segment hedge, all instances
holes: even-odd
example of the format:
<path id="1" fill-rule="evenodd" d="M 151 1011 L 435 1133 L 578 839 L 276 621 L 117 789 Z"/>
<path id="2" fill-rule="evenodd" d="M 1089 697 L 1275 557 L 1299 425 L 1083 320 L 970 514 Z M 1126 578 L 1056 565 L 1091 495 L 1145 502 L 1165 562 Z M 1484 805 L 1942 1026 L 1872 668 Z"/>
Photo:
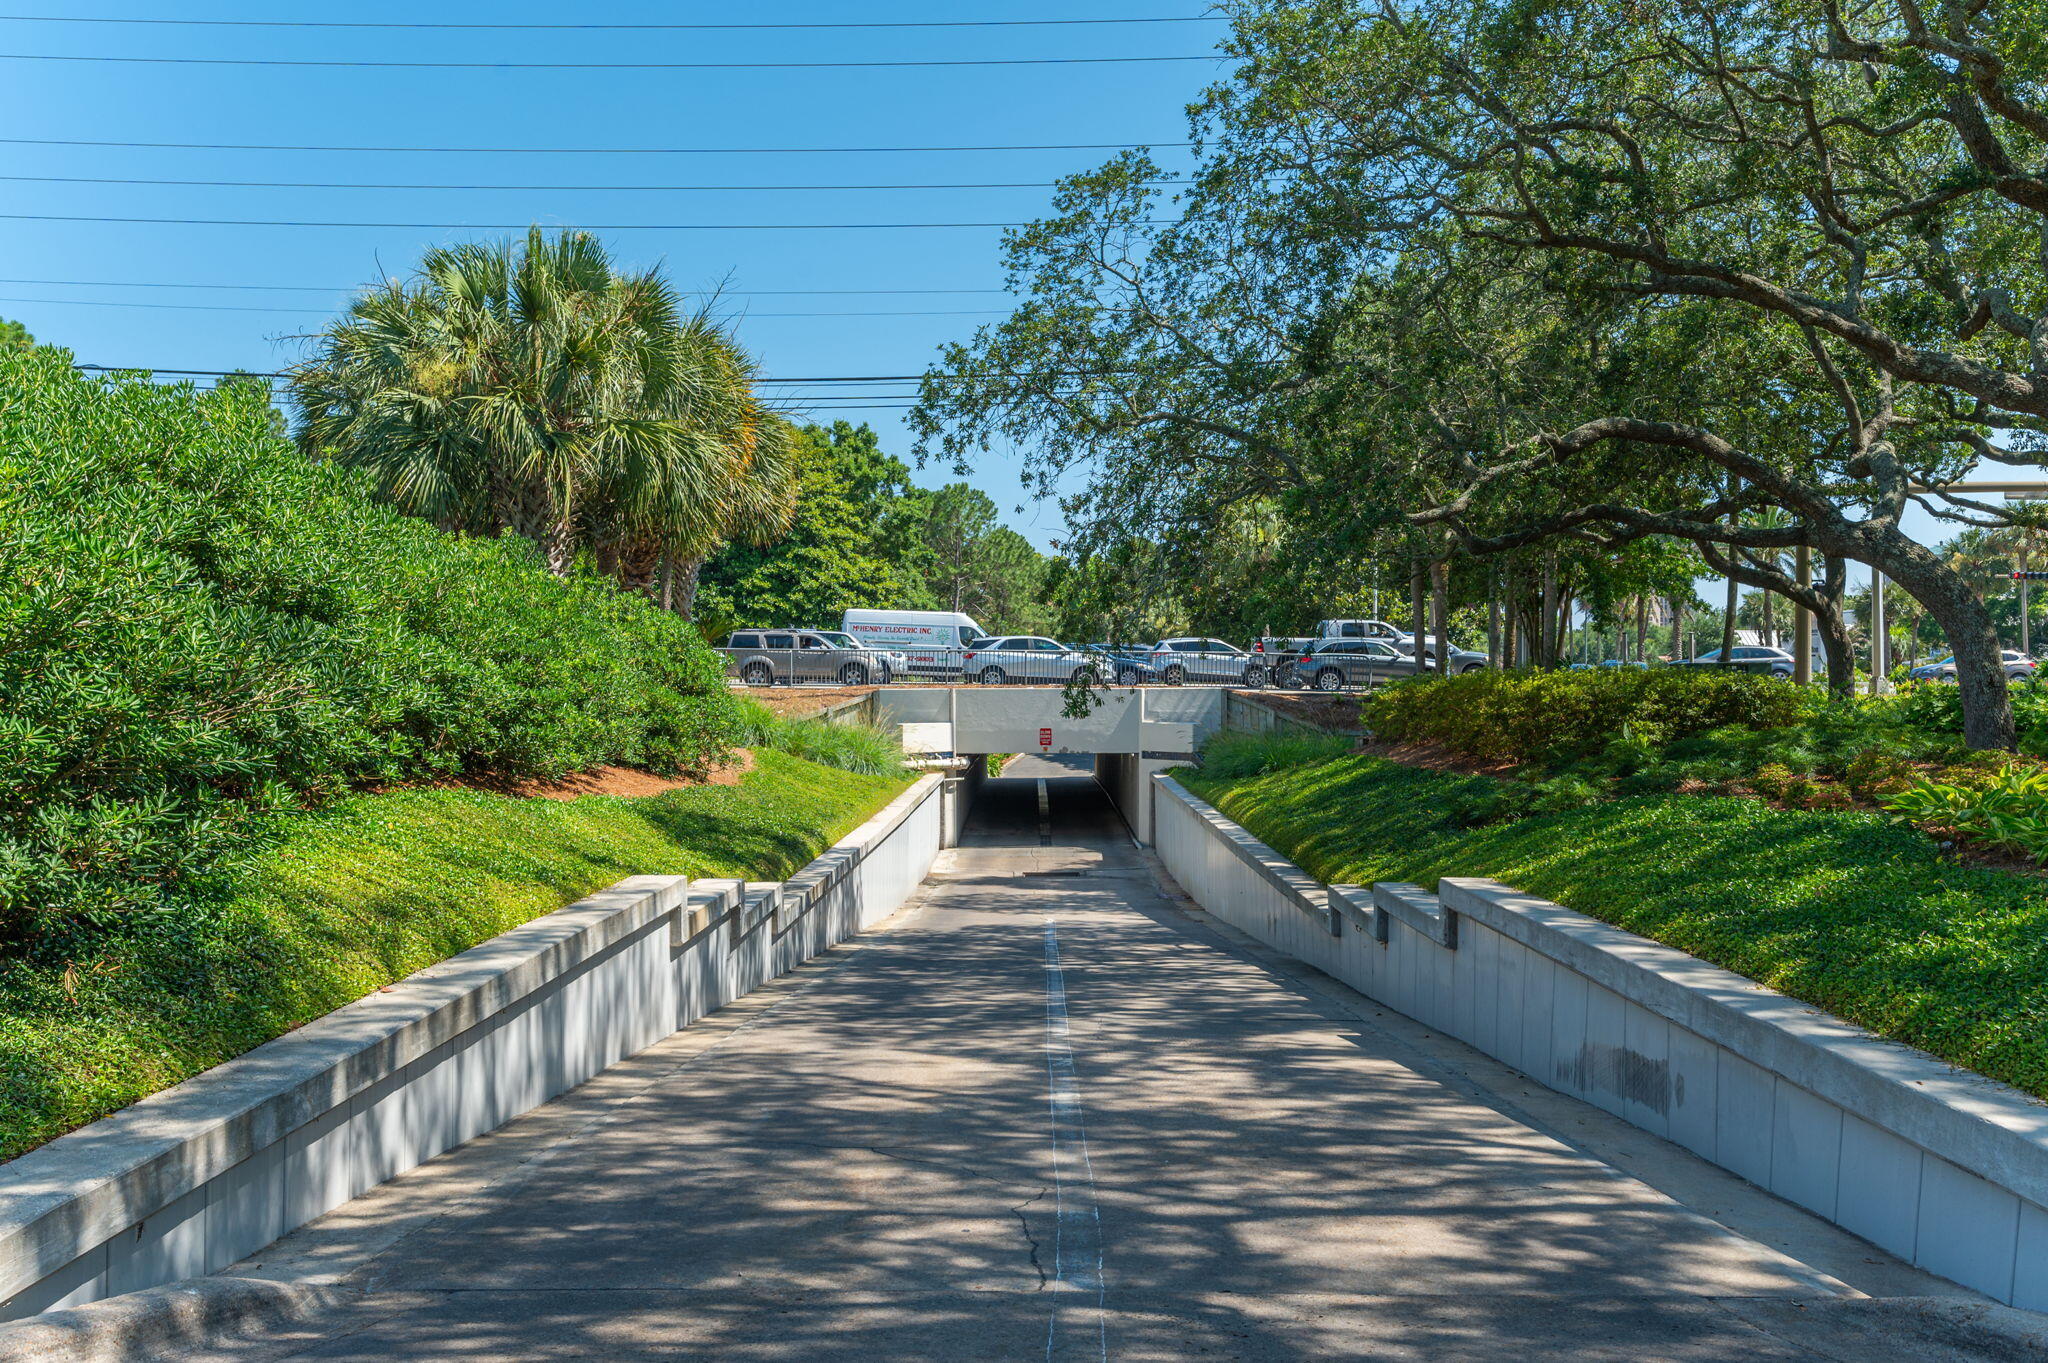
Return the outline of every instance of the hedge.
<path id="1" fill-rule="evenodd" d="M 1578 671 L 1487 670 L 1440 678 L 1416 679 L 1370 693 L 1362 713 L 1368 729 L 1380 737 L 1430 741 L 1478 759 L 1519 762 L 1595 751 L 1625 732 L 1654 743 L 1728 726 L 1767 728 L 1792 724 L 1812 714 L 1824 701 L 1812 692 L 1772 678 L 1701 668 L 1619 668 Z"/>
<path id="2" fill-rule="evenodd" d="M 71 959 L 109 930 L 142 930 L 204 890 L 204 879 L 260 844 L 275 812 L 308 807 L 359 789 L 465 772 L 554 775 L 611 762 L 670 772 L 709 766 L 730 749 L 738 719 L 718 662 L 686 623 L 619 593 L 592 573 L 553 578 L 524 541 L 458 538 L 373 501 L 357 477 L 306 459 L 285 438 L 261 388 L 232 384 L 213 391 L 76 375 L 61 351 L 0 351 L 0 751 L 0 958 Z"/>

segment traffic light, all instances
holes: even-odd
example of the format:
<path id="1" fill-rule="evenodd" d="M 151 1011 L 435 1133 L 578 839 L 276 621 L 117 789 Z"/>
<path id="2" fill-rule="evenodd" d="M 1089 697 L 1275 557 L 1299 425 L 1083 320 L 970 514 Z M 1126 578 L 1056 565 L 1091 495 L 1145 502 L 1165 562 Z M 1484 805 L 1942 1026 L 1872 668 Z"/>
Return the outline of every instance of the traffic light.
<path id="1" fill-rule="evenodd" d="M 2048 580 L 2048 571 L 2014 571 L 2010 575 L 2013 580 Z"/>

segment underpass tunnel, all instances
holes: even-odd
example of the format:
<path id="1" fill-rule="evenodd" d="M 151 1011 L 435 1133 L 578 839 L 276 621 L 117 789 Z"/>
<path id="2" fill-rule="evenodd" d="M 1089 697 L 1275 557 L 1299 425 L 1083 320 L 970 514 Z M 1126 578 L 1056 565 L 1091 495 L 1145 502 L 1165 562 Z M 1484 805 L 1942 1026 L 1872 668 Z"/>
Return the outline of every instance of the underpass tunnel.
<path id="1" fill-rule="evenodd" d="M 967 821 L 963 844 L 1021 847 L 1089 845 L 1126 836 L 1124 819 L 1096 778 L 1096 754 L 1022 754 L 1011 761 L 999 776 L 987 778 L 981 786 Z"/>
<path id="2" fill-rule="evenodd" d="M 1152 775 L 1193 761 L 1201 740 L 1228 723 L 1232 696 L 1222 688 L 1109 688 L 1094 694 L 1085 712 L 1075 711 L 1061 690 L 1047 687 L 961 687 L 899 686 L 878 688 L 872 700 L 875 721 L 899 726 L 908 751 L 963 756 L 969 772 L 961 794 L 971 802 L 990 797 L 982 782 L 982 753 L 1022 753 L 1003 776 L 988 780 L 1026 780 L 1027 762 L 1056 762 L 1058 769 L 1028 778 L 1093 784 L 1093 792 L 1073 784 L 1065 806 L 1109 818 L 1142 845 L 1152 842 Z M 1022 796 L 1004 794 L 1004 809 Z"/>

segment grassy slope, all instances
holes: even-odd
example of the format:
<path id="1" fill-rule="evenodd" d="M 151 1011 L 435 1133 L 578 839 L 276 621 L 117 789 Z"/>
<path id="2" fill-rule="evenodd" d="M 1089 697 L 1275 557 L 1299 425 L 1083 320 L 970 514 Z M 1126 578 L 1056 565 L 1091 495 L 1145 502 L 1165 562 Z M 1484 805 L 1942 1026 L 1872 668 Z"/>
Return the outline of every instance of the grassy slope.
<path id="1" fill-rule="evenodd" d="M 1443 812 L 1461 785 L 1486 779 L 1455 777 L 1353 756 L 1230 781 L 1184 772 L 1183 782 L 1328 884 L 1399 880 L 1433 885 L 1440 875 L 1490 876 L 1699 956 L 1943 1058 L 2048 1098 L 2048 902 L 2042 882 L 1945 860 L 1927 837 L 1869 814 L 1778 810 L 1755 800 L 1678 795 L 1638 797 L 1476 828 L 1458 828 Z"/>
<path id="2" fill-rule="evenodd" d="M 904 788 L 904 778 L 844 772 L 764 749 L 740 786 L 688 788 L 649 799 L 520 800 L 473 792 L 417 790 L 349 799 L 301 823 L 237 874 L 226 895 L 173 933 L 147 934 L 70 974 L 10 965 L 0 980 L 0 1158 L 11 1156 L 211 1066 L 397 979 L 633 873 L 781 878 L 858 825 Z"/>

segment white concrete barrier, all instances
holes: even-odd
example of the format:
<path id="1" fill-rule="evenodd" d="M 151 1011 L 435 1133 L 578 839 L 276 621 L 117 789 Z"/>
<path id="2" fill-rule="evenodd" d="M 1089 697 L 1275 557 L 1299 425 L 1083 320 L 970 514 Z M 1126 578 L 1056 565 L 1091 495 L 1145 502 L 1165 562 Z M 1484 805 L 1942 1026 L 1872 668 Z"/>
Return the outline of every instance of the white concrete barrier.
<path id="1" fill-rule="evenodd" d="M 948 777 L 930 774 L 786 882 L 759 884 L 640 875 L 493 939 L 0 1167 L 0 1319 L 12 1319 L 211 1272 L 232 1263 L 381 1182 L 532 1109 L 896 911 L 921 883 L 965 804 L 944 798 Z"/>
<path id="2" fill-rule="evenodd" d="M 1167 776 L 1155 776 L 1156 850 L 1172 876 L 1204 910 L 1405 1015 L 1447 1033 L 1539 1081 L 1667 1138 L 1911 1262 L 2011 1305 L 2048 1311 L 2048 1106 L 2016 1090 L 1890 1041 L 1696 958 L 1490 880 L 1444 877 L 1435 896 L 1413 886 L 1325 887 Z"/>

